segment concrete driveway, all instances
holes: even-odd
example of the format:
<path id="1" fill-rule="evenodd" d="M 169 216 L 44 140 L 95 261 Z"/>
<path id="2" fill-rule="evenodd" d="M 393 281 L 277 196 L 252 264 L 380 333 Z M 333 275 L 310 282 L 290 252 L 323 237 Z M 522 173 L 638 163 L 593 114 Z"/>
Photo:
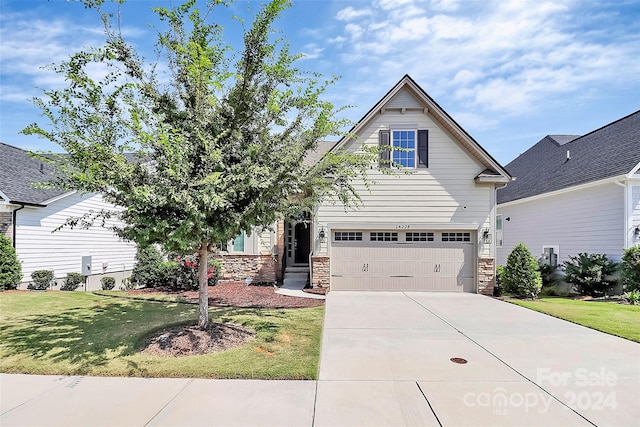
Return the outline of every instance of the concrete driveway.
<path id="1" fill-rule="evenodd" d="M 472 294 L 364 292 L 331 292 L 327 300 L 319 380 L 316 401 L 314 426 L 472 426 L 524 425 L 529 426 L 637 426 L 640 422 L 640 345 L 487 297 Z M 466 364 L 453 363 L 452 358 L 466 359 Z"/>

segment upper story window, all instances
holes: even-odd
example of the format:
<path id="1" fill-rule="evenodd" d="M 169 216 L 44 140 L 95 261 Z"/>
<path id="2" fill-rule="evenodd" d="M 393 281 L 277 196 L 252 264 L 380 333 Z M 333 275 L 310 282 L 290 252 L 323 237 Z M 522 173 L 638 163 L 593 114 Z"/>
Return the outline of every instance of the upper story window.
<path id="1" fill-rule="evenodd" d="M 393 130 L 392 133 L 393 158 L 393 162 L 407 168 L 415 168 L 416 150 L 416 132 L 412 130 Z"/>
<path id="2" fill-rule="evenodd" d="M 428 130 L 401 130 L 397 129 L 389 130 L 379 130 L 380 161 L 379 166 L 383 168 L 388 168 L 393 164 L 406 168 L 429 168 L 429 147 Z"/>
<path id="3" fill-rule="evenodd" d="M 496 214 L 496 246 L 500 248 L 503 247 L 503 216 L 502 214 L 498 214 L 497 216 Z"/>

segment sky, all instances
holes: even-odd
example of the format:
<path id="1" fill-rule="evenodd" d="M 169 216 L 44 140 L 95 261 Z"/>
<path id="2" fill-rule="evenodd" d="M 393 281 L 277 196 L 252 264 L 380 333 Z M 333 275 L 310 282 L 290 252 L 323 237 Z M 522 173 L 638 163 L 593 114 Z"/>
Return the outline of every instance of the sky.
<path id="1" fill-rule="evenodd" d="M 350 106 L 341 116 L 356 122 L 407 73 L 482 146 L 504 166 L 548 134 L 586 134 L 640 109 L 640 0 L 496 0 L 293 0 L 293 4 L 274 25 L 291 44 L 291 51 L 305 55 L 297 65 L 303 69 L 340 77 L 324 96 L 337 106 Z M 0 0 L 0 141 L 29 150 L 61 151 L 58 146 L 35 136 L 21 135 L 20 130 L 34 121 L 46 126 L 47 122 L 30 100 L 42 95 L 42 90 L 64 88 L 64 80 L 45 65 L 66 60 L 73 52 L 103 44 L 102 24 L 98 14 L 76 1 L 52 0 Z M 171 5 L 169 1 L 128 0 L 120 9 L 123 36 L 148 59 L 153 61 L 157 19 L 151 8 Z M 238 48 L 243 26 L 229 16 L 236 15 L 250 22 L 252 14 L 260 8 L 261 1 L 237 0 L 227 8 L 218 8 L 209 16 L 224 27 L 225 42 Z"/>

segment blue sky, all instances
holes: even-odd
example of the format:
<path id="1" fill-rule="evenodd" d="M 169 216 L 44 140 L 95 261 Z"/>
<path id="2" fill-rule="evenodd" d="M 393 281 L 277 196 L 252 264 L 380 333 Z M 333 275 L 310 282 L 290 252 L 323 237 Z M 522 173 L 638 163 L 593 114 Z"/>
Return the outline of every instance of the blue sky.
<path id="1" fill-rule="evenodd" d="M 301 68 L 342 77 L 325 95 L 336 105 L 353 105 L 343 115 L 357 122 L 404 74 L 409 74 L 469 133 L 501 163 L 506 164 L 547 134 L 585 134 L 640 109 L 640 0 L 617 0 L 603 1 L 587 0 L 521 1 L 423 0 L 323 1 L 296 0 L 276 24 L 292 45 L 292 51 L 307 55 L 299 64 Z M 19 131 L 31 122 L 47 123 L 29 100 L 43 89 L 60 88 L 64 83 L 60 77 L 41 66 L 63 60 L 76 50 L 102 44 L 101 22 L 95 11 L 87 10 L 78 2 L 58 0 L 0 0 L 0 141 L 31 150 L 57 150 L 57 146 L 39 138 L 20 135 Z M 154 59 L 155 30 L 150 25 L 158 22 L 149 8 L 160 5 L 170 5 L 168 1 L 129 0 L 122 8 L 122 28 L 126 38 L 140 49 L 147 58 Z M 238 0 L 227 10 L 216 11 L 213 18 L 225 26 L 225 38 L 231 45 L 240 41 L 242 27 L 228 17 L 234 14 L 250 19 L 251 11 L 259 9 L 260 1 Z"/>

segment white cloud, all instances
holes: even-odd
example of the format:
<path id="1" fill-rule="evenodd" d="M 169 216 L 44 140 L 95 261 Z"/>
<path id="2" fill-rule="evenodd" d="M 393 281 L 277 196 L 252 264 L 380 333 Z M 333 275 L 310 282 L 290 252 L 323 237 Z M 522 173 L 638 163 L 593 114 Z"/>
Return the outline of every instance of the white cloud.
<path id="1" fill-rule="evenodd" d="M 372 13 L 372 11 L 368 9 L 355 9 L 350 6 L 346 8 L 339 11 L 336 16 L 336 19 L 340 21 L 350 21 L 367 16 L 370 16 Z"/>
<path id="2" fill-rule="evenodd" d="M 359 25 L 351 23 L 350 23 L 345 26 L 345 32 L 349 35 L 352 40 L 356 40 L 360 38 L 364 32 L 363 28 Z"/>

